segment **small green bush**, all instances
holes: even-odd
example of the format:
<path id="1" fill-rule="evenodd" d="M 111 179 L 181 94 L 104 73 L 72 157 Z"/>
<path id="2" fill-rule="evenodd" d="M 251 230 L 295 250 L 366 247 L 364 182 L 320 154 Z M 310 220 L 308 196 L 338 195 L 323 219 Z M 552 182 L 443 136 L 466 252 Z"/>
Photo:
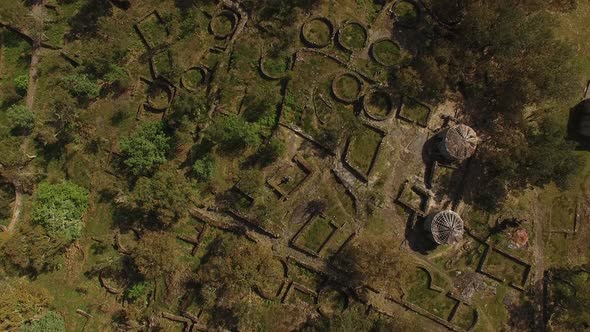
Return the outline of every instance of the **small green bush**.
<path id="1" fill-rule="evenodd" d="M 146 287 L 146 283 L 142 282 L 134 284 L 131 288 L 128 289 L 127 294 L 127 299 L 128 299 L 132 302 L 134 302 L 142 298 L 146 295 L 147 291 Z"/>
<path id="2" fill-rule="evenodd" d="M 80 237 L 83 225 L 82 217 L 88 207 L 88 191 L 85 189 L 69 181 L 65 181 L 60 183 L 54 184 L 46 182 L 41 182 L 33 199 L 32 220 L 44 227 L 48 234 L 52 237 L 61 238 L 67 241 L 72 241 Z"/>
<path id="3" fill-rule="evenodd" d="M 123 139 L 120 144 L 122 153 L 125 159 L 124 163 L 130 170 L 133 175 L 144 175 L 150 173 L 159 165 L 166 161 L 166 155 L 170 146 L 170 138 L 165 134 L 163 124 L 159 122 L 146 124 L 142 126 L 134 133 L 130 136 Z"/>
<path id="4" fill-rule="evenodd" d="M 13 129 L 20 130 L 29 131 L 33 129 L 35 124 L 35 113 L 23 105 L 12 105 L 7 112 L 7 116 L 11 125 Z"/>
<path id="5" fill-rule="evenodd" d="M 61 82 L 62 87 L 68 90 L 72 96 L 81 98 L 94 99 L 98 97 L 100 93 L 100 86 L 86 75 L 84 74 L 72 74 L 61 78 Z"/>
<path id="6" fill-rule="evenodd" d="M 66 332 L 64 318 L 59 314 L 53 311 L 48 311 L 38 320 L 34 320 L 26 323 L 22 325 L 20 331 L 23 332 Z"/>
<path id="7" fill-rule="evenodd" d="M 257 123 L 250 123 L 235 115 L 230 115 L 216 122 L 209 130 L 212 140 L 219 144 L 223 150 L 230 151 L 238 151 L 248 147 L 256 146 L 260 145 L 259 127 Z"/>
<path id="8" fill-rule="evenodd" d="M 195 176 L 201 181 L 208 181 L 212 176 L 215 169 L 215 161 L 212 156 L 209 154 L 195 161 L 193 165 L 192 170 Z"/>
<path id="9" fill-rule="evenodd" d="M 280 139 L 272 138 L 269 143 L 264 145 L 259 148 L 258 153 L 258 161 L 264 166 L 271 164 L 279 158 L 285 153 L 286 149 L 285 145 Z"/>
<path id="10" fill-rule="evenodd" d="M 14 80 L 14 84 L 17 92 L 21 95 L 22 95 L 26 94 L 28 87 L 29 78 L 28 74 L 18 75 Z"/>

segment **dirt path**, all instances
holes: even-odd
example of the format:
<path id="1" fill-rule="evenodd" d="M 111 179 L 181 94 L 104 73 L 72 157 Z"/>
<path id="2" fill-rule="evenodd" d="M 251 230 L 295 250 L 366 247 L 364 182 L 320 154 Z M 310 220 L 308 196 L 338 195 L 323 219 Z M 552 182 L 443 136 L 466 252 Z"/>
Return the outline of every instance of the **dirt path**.
<path id="1" fill-rule="evenodd" d="M 27 108 L 34 110 L 34 104 L 37 86 L 38 68 L 39 61 L 42 48 L 40 40 L 33 42 L 31 53 L 31 60 L 29 68 L 27 93 L 25 101 Z M 23 189 L 17 174 L 17 177 L 12 181 L 15 191 L 15 198 L 12 217 L 7 227 L 7 231 L 10 232 L 14 230 L 22 212 L 23 198 Z M 20 152 L 28 158 L 32 159 L 28 151 L 32 139 L 30 135 L 25 137 L 20 147 Z M 32 17 L 44 17 L 40 11 L 44 11 L 43 1 L 39 1 L 32 9 L 33 14 Z M 22 174 L 29 163 L 26 163 L 18 168 L 18 173 Z"/>
<path id="2" fill-rule="evenodd" d="M 544 310 L 544 281 L 543 283 L 545 269 L 544 260 L 544 248 L 543 244 L 544 224 L 545 220 L 543 211 L 541 211 L 538 202 L 539 198 L 537 193 L 536 193 L 534 202 L 531 202 L 533 218 L 533 226 L 535 238 L 533 250 L 534 273 L 533 276 L 534 298 L 536 306 L 535 319 L 535 331 L 545 331 L 544 316 L 543 312 Z"/>

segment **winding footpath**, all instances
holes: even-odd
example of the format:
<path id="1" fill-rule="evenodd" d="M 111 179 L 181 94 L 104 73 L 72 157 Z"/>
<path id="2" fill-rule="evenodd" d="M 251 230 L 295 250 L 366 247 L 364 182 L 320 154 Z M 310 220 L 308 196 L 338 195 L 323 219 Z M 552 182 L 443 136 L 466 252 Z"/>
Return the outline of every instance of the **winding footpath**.
<path id="1" fill-rule="evenodd" d="M 16 177 L 12 181 L 15 191 L 15 197 L 12 217 L 6 229 L 8 232 L 12 232 L 15 228 L 21 215 L 23 204 L 23 188 L 19 176 L 23 174 L 25 169 L 32 158 L 28 152 L 29 147 L 32 139 L 30 136 L 26 136 L 20 147 L 20 153 L 30 159 L 22 165 L 18 166 Z M 31 54 L 31 60 L 29 68 L 27 93 L 25 101 L 27 108 L 33 110 L 37 86 L 38 70 L 38 66 L 40 58 L 40 53 L 42 49 L 42 43 L 40 39 L 37 38 L 33 39 Z M 43 12 L 45 8 L 43 5 L 43 1 L 38 1 L 32 8 L 33 18 L 44 17 Z M 42 30 L 43 22 L 38 22 L 41 27 Z"/>

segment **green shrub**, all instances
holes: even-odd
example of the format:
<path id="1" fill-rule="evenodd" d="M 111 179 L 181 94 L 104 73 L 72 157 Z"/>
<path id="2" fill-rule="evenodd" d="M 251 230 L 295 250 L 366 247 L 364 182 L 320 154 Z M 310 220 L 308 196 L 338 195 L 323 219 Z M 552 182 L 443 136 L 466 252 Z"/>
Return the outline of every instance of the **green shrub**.
<path id="1" fill-rule="evenodd" d="M 144 175 L 150 173 L 159 165 L 166 161 L 166 154 L 170 146 L 170 138 L 164 132 L 163 123 L 157 122 L 144 125 L 129 137 L 123 138 L 120 144 L 122 153 L 124 157 L 124 163 L 130 170 L 133 175 Z"/>
<path id="2" fill-rule="evenodd" d="M 23 105 L 12 105 L 7 112 L 7 116 L 11 125 L 13 129 L 20 130 L 29 131 L 34 128 L 35 122 L 35 113 Z"/>
<path id="3" fill-rule="evenodd" d="M 192 170 L 195 176 L 201 181 L 208 181 L 212 176 L 215 169 L 215 161 L 211 155 L 207 155 L 195 161 L 193 165 Z"/>
<path id="4" fill-rule="evenodd" d="M 146 283 L 142 282 L 134 284 L 131 288 L 128 289 L 127 294 L 127 299 L 128 299 L 132 302 L 134 302 L 146 296 L 147 291 L 146 287 Z"/>
<path id="5" fill-rule="evenodd" d="M 22 325 L 20 331 L 23 332 L 66 332 L 64 318 L 59 314 L 55 312 L 51 311 L 47 311 L 39 320 L 34 320 L 26 323 Z"/>
<path id="6" fill-rule="evenodd" d="M 94 99 L 98 97 L 100 93 L 100 86 L 86 75 L 84 74 L 72 74 L 61 78 L 61 82 L 62 87 L 68 90 L 72 96 L 81 98 Z"/>
<path id="7" fill-rule="evenodd" d="M 26 94 L 28 87 L 29 78 L 28 74 L 24 74 L 16 77 L 14 80 L 15 87 L 17 92 L 21 95 L 22 95 Z"/>
<path id="8" fill-rule="evenodd" d="M 230 115 L 218 121 L 212 126 L 210 128 L 209 132 L 213 141 L 221 145 L 221 149 L 228 151 L 235 151 L 243 149 L 250 146 L 258 146 L 260 143 L 259 129 L 257 123 L 249 123 L 235 115 Z"/>
<path id="9" fill-rule="evenodd" d="M 122 92 L 128 89 L 130 85 L 130 79 L 126 72 L 120 67 L 116 65 L 111 64 L 108 68 L 108 72 L 104 76 L 104 80 L 110 84 L 112 89 L 118 92 Z"/>
<path id="10" fill-rule="evenodd" d="M 136 184 L 131 193 L 130 200 L 132 204 L 146 216 L 148 222 L 157 221 L 161 226 L 166 227 L 178 221 L 187 217 L 190 207 L 196 203 L 199 194 L 193 183 L 175 169 L 165 169 L 158 172 L 151 177 L 141 177 L 137 180 Z"/>
<path id="11" fill-rule="evenodd" d="M 275 161 L 279 158 L 285 153 L 286 149 L 285 145 L 280 139 L 272 138 L 269 143 L 264 145 L 260 147 L 257 153 L 258 157 L 258 161 L 264 166 L 268 165 Z"/>
<path id="12" fill-rule="evenodd" d="M 53 237 L 61 238 L 67 241 L 72 241 L 80 237 L 83 225 L 82 217 L 88 207 L 88 191 L 85 189 L 69 181 L 65 181 L 60 183 L 54 184 L 43 182 L 39 185 L 33 201 L 32 217 L 33 221 L 43 226 L 49 235 Z"/>
<path id="13" fill-rule="evenodd" d="M 171 106 L 172 114 L 172 118 L 179 120 L 185 117 L 193 121 L 197 121 L 205 119 L 208 113 L 207 106 L 193 95 L 188 93 L 181 93 L 174 99 Z"/>

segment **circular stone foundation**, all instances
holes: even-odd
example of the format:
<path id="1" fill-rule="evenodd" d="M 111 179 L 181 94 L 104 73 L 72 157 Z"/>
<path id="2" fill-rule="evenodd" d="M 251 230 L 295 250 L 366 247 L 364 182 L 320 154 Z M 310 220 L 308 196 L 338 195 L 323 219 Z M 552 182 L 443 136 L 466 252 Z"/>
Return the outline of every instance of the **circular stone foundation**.
<path id="1" fill-rule="evenodd" d="M 226 38 L 233 33 L 238 23 L 238 19 L 237 15 L 233 12 L 228 10 L 224 10 L 212 17 L 209 28 L 211 33 L 216 37 L 222 39 Z"/>
<path id="2" fill-rule="evenodd" d="M 263 298 L 271 300 L 275 298 L 281 289 L 283 285 L 283 283 L 287 276 L 287 266 L 282 260 L 278 259 L 272 259 L 266 267 L 266 269 L 264 272 L 267 277 L 272 276 L 268 282 L 262 283 L 256 283 L 256 288 L 260 294 Z"/>
<path id="3" fill-rule="evenodd" d="M 288 55 L 283 57 L 261 57 L 259 64 L 261 73 L 266 77 L 270 79 L 280 79 L 284 77 L 286 73 L 290 70 L 292 59 Z"/>
<path id="4" fill-rule="evenodd" d="M 415 2 L 407 0 L 403 0 L 395 3 L 392 8 L 392 11 L 396 21 L 398 24 L 407 27 L 411 27 L 415 26 L 418 22 L 420 18 L 420 10 L 418 6 Z"/>
<path id="5" fill-rule="evenodd" d="M 399 45 L 394 41 L 388 38 L 383 38 L 385 39 L 380 39 L 374 42 L 371 47 L 371 56 L 374 60 L 374 61 L 383 66 L 389 67 L 399 64 L 401 57 L 401 49 Z"/>
<path id="6" fill-rule="evenodd" d="M 301 33 L 303 41 L 307 44 L 312 47 L 321 48 L 328 46 L 331 42 L 333 37 L 334 31 L 334 27 L 330 20 L 324 17 L 315 17 L 305 22 L 302 28 Z"/>
<path id="7" fill-rule="evenodd" d="M 182 74 L 181 80 L 180 80 L 182 87 L 190 91 L 196 91 L 199 86 L 206 84 L 208 71 L 204 66 L 194 67 L 190 68 Z"/>
<path id="8" fill-rule="evenodd" d="M 349 51 L 354 51 L 362 49 L 367 46 L 368 37 L 368 33 L 366 28 L 361 22 L 350 21 L 343 24 L 340 28 L 337 35 L 337 40 L 340 46 Z"/>
<path id="9" fill-rule="evenodd" d="M 148 90 L 147 105 L 151 110 L 156 111 L 165 111 L 168 107 L 171 101 L 173 96 L 173 92 L 170 86 L 164 82 L 155 82 L 150 85 Z"/>
<path id="10" fill-rule="evenodd" d="M 332 82 L 332 91 L 337 100 L 346 103 L 352 103 L 358 100 L 362 90 L 363 84 L 362 80 L 357 76 L 351 73 L 344 73 L 336 76 Z"/>
<path id="11" fill-rule="evenodd" d="M 393 97 L 388 93 L 382 90 L 374 90 L 366 94 L 363 98 L 363 109 L 366 115 L 371 118 L 375 120 L 380 121 L 387 119 L 393 112 L 397 105 L 395 105 Z"/>

